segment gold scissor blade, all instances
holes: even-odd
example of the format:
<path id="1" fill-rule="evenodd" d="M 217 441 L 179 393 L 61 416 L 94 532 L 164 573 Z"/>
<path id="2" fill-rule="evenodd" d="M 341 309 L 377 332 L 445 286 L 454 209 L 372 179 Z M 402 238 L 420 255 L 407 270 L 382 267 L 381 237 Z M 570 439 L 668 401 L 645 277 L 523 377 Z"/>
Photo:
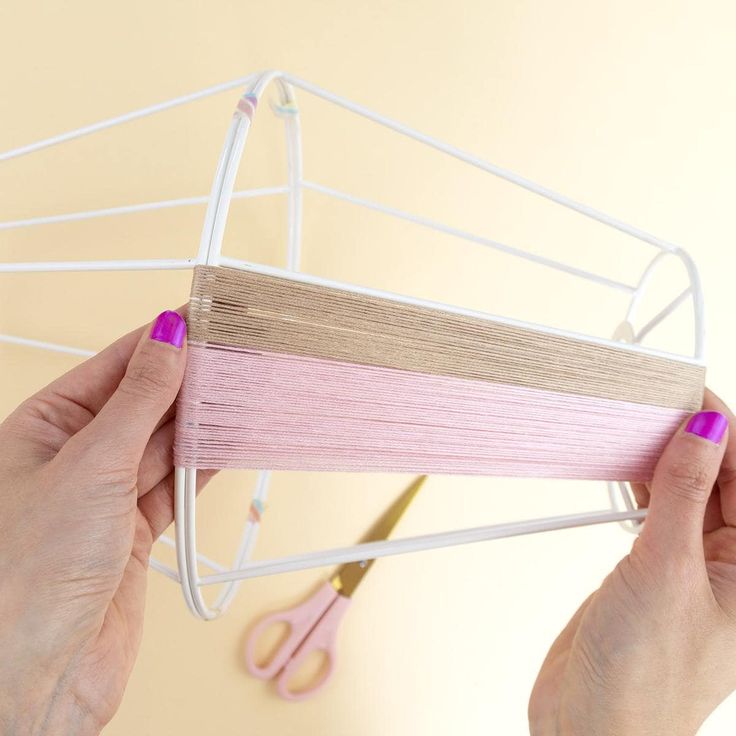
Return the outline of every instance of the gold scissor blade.
<path id="1" fill-rule="evenodd" d="M 428 476 L 423 475 L 416 478 L 411 484 L 382 515 L 360 542 L 369 542 L 387 539 L 420 489 Z M 350 598 L 375 560 L 366 560 L 345 564 L 338 569 L 331 579 L 331 583 L 340 594 Z"/>

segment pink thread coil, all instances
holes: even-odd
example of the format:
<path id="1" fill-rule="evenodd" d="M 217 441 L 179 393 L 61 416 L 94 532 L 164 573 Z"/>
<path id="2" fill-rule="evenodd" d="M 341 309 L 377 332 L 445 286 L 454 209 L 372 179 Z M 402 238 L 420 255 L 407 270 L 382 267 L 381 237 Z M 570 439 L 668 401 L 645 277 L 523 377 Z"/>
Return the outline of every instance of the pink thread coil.
<path id="1" fill-rule="evenodd" d="M 178 402 L 175 451 L 176 464 L 185 467 L 333 471 L 373 471 L 641 481 L 648 480 L 664 446 L 688 412 L 678 409 L 518 386 L 258 350 L 190 342 L 187 371 Z"/>
<path id="2" fill-rule="evenodd" d="M 256 96 L 252 94 L 246 94 L 240 98 L 236 107 L 235 115 L 238 115 L 246 117 L 252 122 L 254 116 L 257 108 L 258 100 Z"/>

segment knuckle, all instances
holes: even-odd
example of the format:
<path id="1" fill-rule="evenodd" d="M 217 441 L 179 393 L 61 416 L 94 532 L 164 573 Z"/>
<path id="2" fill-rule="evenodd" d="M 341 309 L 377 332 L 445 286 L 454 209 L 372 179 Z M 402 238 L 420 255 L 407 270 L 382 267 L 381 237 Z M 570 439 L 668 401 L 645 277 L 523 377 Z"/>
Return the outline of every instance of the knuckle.
<path id="1" fill-rule="evenodd" d="M 610 577 L 613 585 L 617 588 L 618 600 L 625 600 L 628 607 L 643 616 L 649 616 L 654 602 L 652 595 L 652 591 L 657 589 L 657 581 L 661 576 L 661 572 L 657 567 L 633 552 L 623 558 L 615 568 Z"/>
<path id="2" fill-rule="evenodd" d="M 76 471 L 72 475 L 84 481 L 84 485 L 97 490 L 128 492 L 137 486 L 137 467 L 133 459 L 120 452 L 120 447 L 114 447 L 107 441 L 102 441 L 95 437 L 89 437 L 81 434 L 73 438 L 64 449 L 55 459 L 54 467 L 60 467 L 64 476 L 72 463 Z"/>
<path id="3" fill-rule="evenodd" d="M 712 475 L 708 464 L 698 459 L 690 458 L 675 461 L 665 470 L 664 480 L 669 490 L 678 496 L 691 501 L 700 502 L 704 501 L 709 494 L 712 483 Z"/>
<path id="4" fill-rule="evenodd" d="M 115 490 L 126 495 L 134 490 L 137 485 L 137 473 L 135 468 L 123 463 L 108 463 L 97 468 L 96 478 L 97 484 L 101 487 L 110 490 Z"/>
<path id="5" fill-rule="evenodd" d="M 153 361 L 144 360 L 138 362 L 134 365 L 130 365 L 119 387 L 124 392 L 141 398 L 158 398 L 162 393 L 167 395 L 170 382 L 169 372 Z"/>
<path id="6" fill-rule="evenodd" d="M 173 444 L 165 443 L 154 448 L 156 463 L 164 467 L 173 467 Z"/>
<path id="7" fill-rule="evenodd" d="M 736 465 L 732 464 L 731 459 L 726 456 L 719 472 L 719 484 L 724 485 L 729 485 L 736 482 Z"/>

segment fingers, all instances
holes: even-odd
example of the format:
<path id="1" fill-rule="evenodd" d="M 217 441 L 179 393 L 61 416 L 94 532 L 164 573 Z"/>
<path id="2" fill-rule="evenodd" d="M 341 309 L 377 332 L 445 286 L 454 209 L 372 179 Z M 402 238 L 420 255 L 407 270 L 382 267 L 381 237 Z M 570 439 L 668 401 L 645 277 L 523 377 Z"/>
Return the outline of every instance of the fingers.
<path id="1" fill-rule="evenodd" d="M 721 509 L 719 488 L 715 488 L 712 492 L 707 504 L 704 518 L 703 531 L 707 533 L 723 526 L 723 518 Z M 638 508 L 648 508 L 650 496 L 648 485 L 641 483 L 632 483 L 631 486 L 635 499 Z"/>
<path id="2" fill-rule="evenodd" d="M 50 393 L 62 396 L 87 409 L 92 416 L 96 415 L 108 400 L 119 384 L 125 374 L 129 362 L 143 334 L 148 331 L 150 325 L 145 325 L 123 336 L 97 354 L 85 361 L 54 381 L 40 392 L 41 396 Z M 175 311 L 184 316 L 187 307 L 183 306 Z"/>
<path id="3" fill-rule="evenodd" d="M 736 526 L 736 437 L 726 445 L 724 458 L 721 464 L 717 485 L 713 490 L 707 504 L 704 518 L 703 531 L 707 533 L 722 527 L 724 523 Z M 713 410 L 718 411 L 726 416 L 731 424 L 734 417 L 727 406 L 710 391 L 706 389 L 703 405 L 703 410 Z M 649 506 L 650 493 L 648 484 L 638 483 L 632 483 L 631 486 L 638 508 L 645 508 Z M 725 511 L 722 507 L 721 501 L 722 489 L 725 485 L 731 491 L 725 495 Z"/>
<path id="4" fill-rule="evenodd" d="M 177 312 L 167 311 L 160 314 L 151 327 L 142 334 L 118 386 L 94 419 L 62 448 L 60 455 L 91 450 L 110 467 L 137 467 L 151 436 L 176 397 L 183 378 L 186 354 L 185 338 L 187 329 L 184 320 Z"/>
<path id="5" fill-rule="evenodd" d="M 669 556 L 681 552 L 688 554 L 695 552 L 702 554 L 703 546 L 702 537 L 706 507 L 718 474 L 727 439 L 728 422 L 726 416 L 714 411 L 703 411 L 692 416 L 675 434 L 665 449 L 657 465 L 652 482 L 648 516 L 641 537 L 642 542 L 654 547 Z"/>
<path id="6" fill-rule="evenodd" d="M 732 433 L 725 444 L 724 455 L 718 477 L 718 485 L 720 493 L 720 502 L 722 517 L 726 525 L 736 527 L 736 434 Z M 729 408 L 717 395 L 706 389 L 704 408 L 710 410 L 717 411 L 727 417 L 730 427 L 736 427 L 736 418 Z"/>
<path id="7" fill-rule="evenodd" d="M 153 488 L 173 471 L 173 446 L 175 430 L 175 422 L 170 419 L 154 431 L 145 449 L 139 466 L 137 487 L 138 491 L 138 497 L 144 495 Z"/>
<path id="8" fill-rule="evenodd" d="M 650 493 L 647 484 L 635 482 L 630 484 L 631 489 L 638 507 L 641 508 L 647 508 L 649 505 Z"/>
<path id="9" fill-rule="evenodd" d="M 174 473 L 172 472 L 138 500 L 138 508 L 150 526 L 152 541 L 156 540 L 174 520 L 174 486 L 175 480 Z M 198 493 L 218 471 L 215 470 L 198 470 L 196 486 Z"/>

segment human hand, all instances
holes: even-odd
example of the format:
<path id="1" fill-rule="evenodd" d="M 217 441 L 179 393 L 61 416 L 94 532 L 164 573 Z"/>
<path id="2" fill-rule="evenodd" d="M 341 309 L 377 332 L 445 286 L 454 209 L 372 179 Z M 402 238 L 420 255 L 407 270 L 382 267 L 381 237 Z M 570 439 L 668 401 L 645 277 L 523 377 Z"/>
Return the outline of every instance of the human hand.
<path id="1" fill-rule="evenodd" d="M 634 488 L 640 506 L 650 506 L 645 524 L 631 551 L 579 609 L 551 647 L 532 691 L 529 707 L 530 732 L 534 736 L 664 736 L 692 736 L 717 705 L 736 688 L 736 435 L 728 442 L 727 426 L 734 426 L 734 414 L 714 395 L 707 391 L 703 413 L 698 414 L 676 432 L 659 461 L 651 484 Z"/>
<path id="2" fill-rule="evenodd" d="M 147 565 L 152 543 L 173 520 L 173 404 L 182 380 L 186 353 L 184 320 L 177 312 L 164 312 L 153 324 L 129 334 L 22 403 L 0 426 L 0 732 L 6 736 L 46 734 L 97 734 L 117 710 L 139 646 L 142 630 Z"/>

